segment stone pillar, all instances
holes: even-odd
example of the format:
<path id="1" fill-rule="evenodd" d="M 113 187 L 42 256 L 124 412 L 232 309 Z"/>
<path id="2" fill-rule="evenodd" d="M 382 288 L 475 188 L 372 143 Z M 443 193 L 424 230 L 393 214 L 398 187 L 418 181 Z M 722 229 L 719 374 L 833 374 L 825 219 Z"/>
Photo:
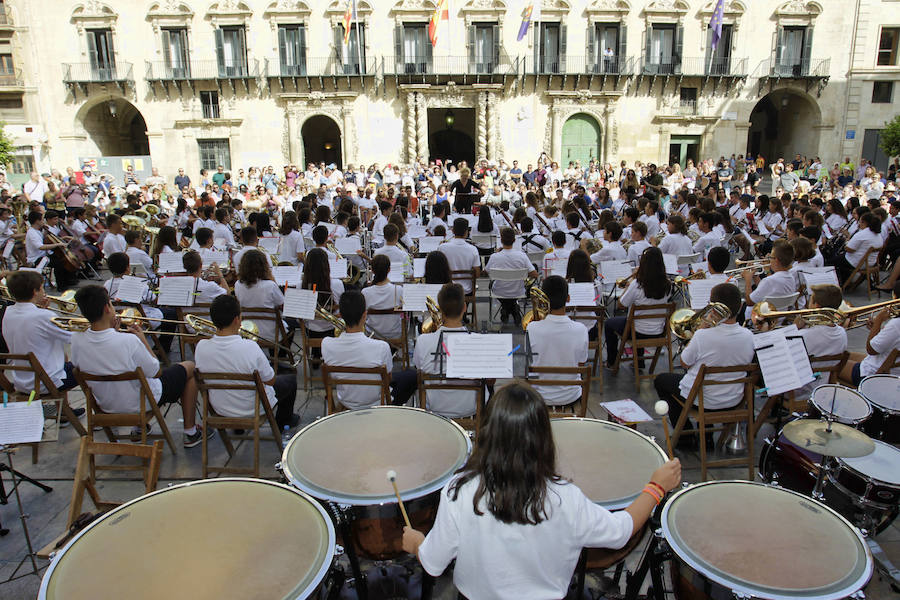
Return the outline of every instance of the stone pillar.
<path id="1" fill-rule="evenodd" d="M 428 149 L 428 135 L 427 108 L 425 95 L 421 92 L 416 93 L 417 107 L 417 123 L 416 127 L 417 145 L 417 156 L 421 158 L 427 164 L 429 150 Z"/>
<path id="2" fill-rule="evenodd" d="M 551 121 L 552 125 L 551 130 L 551 156 L 552 160 L 562 163 L 561 156 L 562 118 L 560 109 L 554 105 L 551 109 Z"/>
<path id="3" fill-rule="evenodd" d="M 343 166 L 344 170 L 350 162 L 355 164 L 356 158 L 353 152 L 354 144 L 352 122 L 352 107 L 342 106 L 341 112 L 343 127 L 343 133 L 341 142 L 343 159 Z"/>
<path id="4" fill-rule="evenodd" d="M 486 92 L 488 111 L 488 124 L 487 153 L 489 159 L 499 161 L 502 153 L 500 145 L 499 122 L 499 114 L 497 98 L 497 94 Z"/>
<path id="5" fill-rule="evenodd" d="M 612 137 L 611 116 L 612 108 L 606 103 L 603 110 L 602 154 L 601 163 L 604 163 L 608 161 L 610 156 L 610 141 Z"/>
<path id="6" fill-rule="evenodd" d="M 416 119 L 415 115 L 416 105 L 414 92 L 408 92 L 406 95 L 406 104 L 407 108 L 406 115 L 406 154 L 407 162 L 412 163 L 415 159 L 417 150 L 416 139 Z"/>
<path id="7" fill-rule="evenodd" d="M 480 91 L 477 96 L 476 107 L 476 161 L 487 156 L 487 133 L 486 94 Z"/>

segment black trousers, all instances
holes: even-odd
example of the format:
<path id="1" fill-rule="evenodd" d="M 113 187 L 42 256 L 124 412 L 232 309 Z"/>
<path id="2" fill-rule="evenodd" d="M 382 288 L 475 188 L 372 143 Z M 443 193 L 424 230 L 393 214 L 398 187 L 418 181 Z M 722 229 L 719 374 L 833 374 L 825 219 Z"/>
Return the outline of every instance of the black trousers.
<path id="1" fill-rule="evenodd" d="M 277 400 L 275 411 L 276 422 L 281 430 L 286 425 L 290 425 L 291 420 L 293 413 L 294 402 L 296 397 L 297 381 L 295 372 L 290 374 L 280 375 L 276 376 L 273 386 Z"/>
<path id="2" fill-rule="evenodd" d="M 398 369 L 391 373 L 392 404 L 397 405 L 402 405 L 407 404 L 417 390 L 418 378 L 416 369 Z"/>
<path id="3" fill-rule="evenodd" d="M 834 265 L 839 281 L 842 285 L 850 276 L 856 267 L 847 261 L 845 254 L 836 258 Z"/>
<path id="4" fill-rule="evenodd" d="M 48 254 L 50 268 L 51 267 L 53 270 L 56 283 L 56 287 L 59 292 L 62 292 L 74 286 L 77 282 L 77 276 L 75 272 L 70 272 L 65 269 L 61 260 L 54 254 Z"/>

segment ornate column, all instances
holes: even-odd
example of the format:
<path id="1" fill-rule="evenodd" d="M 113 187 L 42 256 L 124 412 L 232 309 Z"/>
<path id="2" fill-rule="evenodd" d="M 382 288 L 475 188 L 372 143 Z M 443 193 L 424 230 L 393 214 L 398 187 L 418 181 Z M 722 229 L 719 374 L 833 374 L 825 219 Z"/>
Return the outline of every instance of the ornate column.
<path id="1" fill-rule="evenodd" d="M 417 111 L 417 124 L 416 128 L 417 146 L 417 156 L 427 163 L 428 157 L 428 138 L 427 107 L 425 94 L 419 91 L 416 95 Z"/>
<path id="2" fill-rule="evenodd" d="M 603 155 L 601 159 L 602 164 L 609 161 L 610 151 L 610 140 L 612 136 L 611 119 L 610 117 L 612 110 L 609 104 L 605 104 L 603 110 L 603 132 L 602 149 Z"/>
<path id="3" fill-rule="evenodd" d="M 406 106 L 407 106 L 405 127 L 406 131 L 406 154 L 407 162 L 412 163 L 415 159 L 417 150 L 416 141 L 416 130 L 415 126 L 416 122 L 415 112 L 416 108 L 415 93 L 409 91 L 406 95 Z"/>
<path id="4" fill-rule="evenodd" d="M 342 149 L 343 157 L 343 167 L 346 168 L 349 163 L 355 163 L 356 160 L 353 149 L 355 146 L 355 141 L 353 137 L 352 118 L 352 108 L 344 105 L 340 109 L 343 125 Z"/>
<path id="5" fill-rule="evenodd" d="M 488 121 L 487 154 L 488 158 L 495 160 L 499 160 L 501 154 L 499 128 L 499 115 L 497 97 L 496 93 L 486 92 L 487 103 L 488 107 Z"/>
<path id="6" fill-rule="evenodd" d="M 486 93 L 480 91 L 477 96 L 476 107 L 476 160 L 487 157 L 487 132 Z"/>
<path id="7" fill-rule="evenodd" d="M 562 128 L 561 109 L 555 105 L 551 107 L 551 121 L 552 125 L 551 130 L 551 157 L 553 161 L 561 162 L 561 144 Z"/>

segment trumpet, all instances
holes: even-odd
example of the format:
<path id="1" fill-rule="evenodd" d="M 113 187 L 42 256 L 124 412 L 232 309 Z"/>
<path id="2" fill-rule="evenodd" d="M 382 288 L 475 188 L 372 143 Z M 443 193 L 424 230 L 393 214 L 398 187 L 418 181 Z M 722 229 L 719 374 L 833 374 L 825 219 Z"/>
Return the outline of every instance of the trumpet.
<path id="1" fill-rule="evenodd" d="M 765 273 L 770 266 L 770 259 L 756 259 L 758 260 L 744 261 L 737 260 L 735 264 L 739 265 L 737 268 L 724 271 L 723 274 L 729 277 L 732 277 L 740 275 L 745 271 L 752 270 L 755 275 L 760 275 Z"/>
<path id="2" fill-rule="evenodd" d="M 680 309 L 674 312 L 669 320 L 669 326 L 671 331 L 678 339 L 686 341 L 690 340 L 699 328 L 706 327 L 714 327 L 731 316 L 731 311 L 724 303 L 712 302 L 701 310 L 695 311 L 689 308 Z"/>
<path id="3" fill-rule="evenodd" d="M 636 276 L 637 270 L 635 270 L 632 274 L 624 278 L 619 278 L 616 282 L 617 287 L 622 288 L 626 288 Z"/>
<path id="4" fill-rule="evenodd" d="M 525 314 L 522 319 L 522 327 L 527 330 L 528 326 L 533 322 L 543 320 L 550 311 L 550 300 L 544 291 L 537 287 L 532 287 L 530 293 L 532 304 L 532 309 Z"/>

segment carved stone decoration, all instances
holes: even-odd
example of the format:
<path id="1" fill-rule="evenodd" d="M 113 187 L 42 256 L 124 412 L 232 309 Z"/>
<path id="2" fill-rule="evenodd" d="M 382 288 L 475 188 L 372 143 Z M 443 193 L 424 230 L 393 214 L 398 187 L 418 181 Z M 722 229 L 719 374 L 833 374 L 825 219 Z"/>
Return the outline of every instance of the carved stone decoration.
<path id="1" fill-rule="evenodd" d="M 225 25 L 246 24 L 252 14 L 252 12 L 248 5 L 238 0 L 222 0 L 212 4 L 207 11 L 206 16 L 213 26 Z"/>
<path id="2" fill-rule="evenodd" d="M 483 92 L 479 92 L 476 104 L 476 160 L 482 158 L 486 157 L 487 153 L 487 98 L 486 100 L 487 93 Z"/>
<path id="3" fill-rule="evenodd" d="M 487 155 L 490 160 L 499 160 L 502 155 L 500 147 L 499 120 L 498 101 L 496 93 L 486 93 L 488 104 L 488 117 L 489 131 L 487 141 Z"/>
<path id="4" fill-rule="evenodd" d="M 394 19 L 397 24 L 409 21 L 418 22 L 427 21 L 433 13 L 436 7 L 434 0 L 400 0 L 390 9 L 389 13 Z"/>
<path id="5" fill-rule="evenodd" d="M 272 2 L 263 13 L 264 18 L 268 19 L 273 30 L 276 31 L 280 23 L 294 23 L 301 22 L 309 18 L 311 11 L 307 3 L 301 0 L 277 0 L 276 2 Z"/>
<path id="6" fill-rule="evenodd" d="M 631 8 L 630 4 L 625 0 L 595 0 L 589 4 L 585 10 L 590 22 L 596 22 L 604 20 L 618 21 L 630 12 Z"/>
<path id="7" fill-rule="evenodd" d="M 163 2 L 153 4 L 147 14 L 146 20 L 150 22 L 155 34 L 158 34 L 160 27 L 167 26 L 176 26 L 189 27 L 194 14 L 190 7 L 185 3 L 178 0 L 167 0 Z"/>
<path id="8" fill-rule="evenodd" d="M 782 16 L 795 15 L 807 15 L 816 16 L 822 13 L 823 8 L 818 2 L 799 0 L 790 0 L 780 6 L 776 11 L 776 15 Z"/>
<path id="9" fill-rule="evenodd" d="M 420 92 L 416 94 L 417 115 L 416 126 L 417 150 L 417 157 L 427 162 L 428 156 L 428 135 L 427 112 L 427 107 L 424 95 Z"/>
<path id="10" fill-rule="evenodd" d="M 502 0 L 471 0 L 461 7 L 459 12 L 462 14 L 466 27 L 475 21 L 484 21 L 501 22 L 507 11 L 507 3 Z"/>
<path id="11" fill-rule="evenodd" d="M 70 22 L 75 25 L 78 31 L 81 36 L 86 28 L 113 28 L 117 20 L 118 15 L 113 8 L 108 5 L 97 0 L 88 0 L 88 1 L 75 7 L 70 18 Z"/>
<path id="12" fill-rule="evenodd" d="M 416 119 L 415 115 L 416 109 L 416 95 L 413 91 L 406 94 L 406 106 L 407 110 L 406 125 L 406 154 L 407 162 L 410 163 L 414 161 L 417 150 L 416 135 Z"/>
<path id="13" fill-rule="evenodd" d="M 572 11 L 572 4 L 566 0 L 541 0 L 541 18 L 550 17 L 560 19 L 562 19 Z"/>
<path id="14" fill-rule="evenodd" d="M 355 93 L 345 92 L 335 92 L 326 94 L 304 93 L 289 93 L 278 95 L 278 101 L 283 102 L 285 114 L 289 124 L 287 144 L 290 151 L 285 153 L 285 157 L 298 164 L 306 158 L 302 140 L 302 126 L 310 118 L 316 116 L 325 116 L 333 120 L 339 131 L 344 164 L 358 154 L 358 141 L 353 133 L 352 122 L 348 127 L 347 112 L 355 98 Z"/>
<path id="15" fill-rule="evenodd" d="M 346 10 L 347 4 L 346 0 L 333 0 L 325 11 L 325 14 L 329 21 L 332 27 L 342 24 L 344 14 Z M 361 22 L 367 21 L 367 17 L 372 14 L 373 10 L 371 5 L 368 0 L 357 0 L 357 14 Z M 319 6 L 317 2 L 316 6 L 317 10 Z"/>

